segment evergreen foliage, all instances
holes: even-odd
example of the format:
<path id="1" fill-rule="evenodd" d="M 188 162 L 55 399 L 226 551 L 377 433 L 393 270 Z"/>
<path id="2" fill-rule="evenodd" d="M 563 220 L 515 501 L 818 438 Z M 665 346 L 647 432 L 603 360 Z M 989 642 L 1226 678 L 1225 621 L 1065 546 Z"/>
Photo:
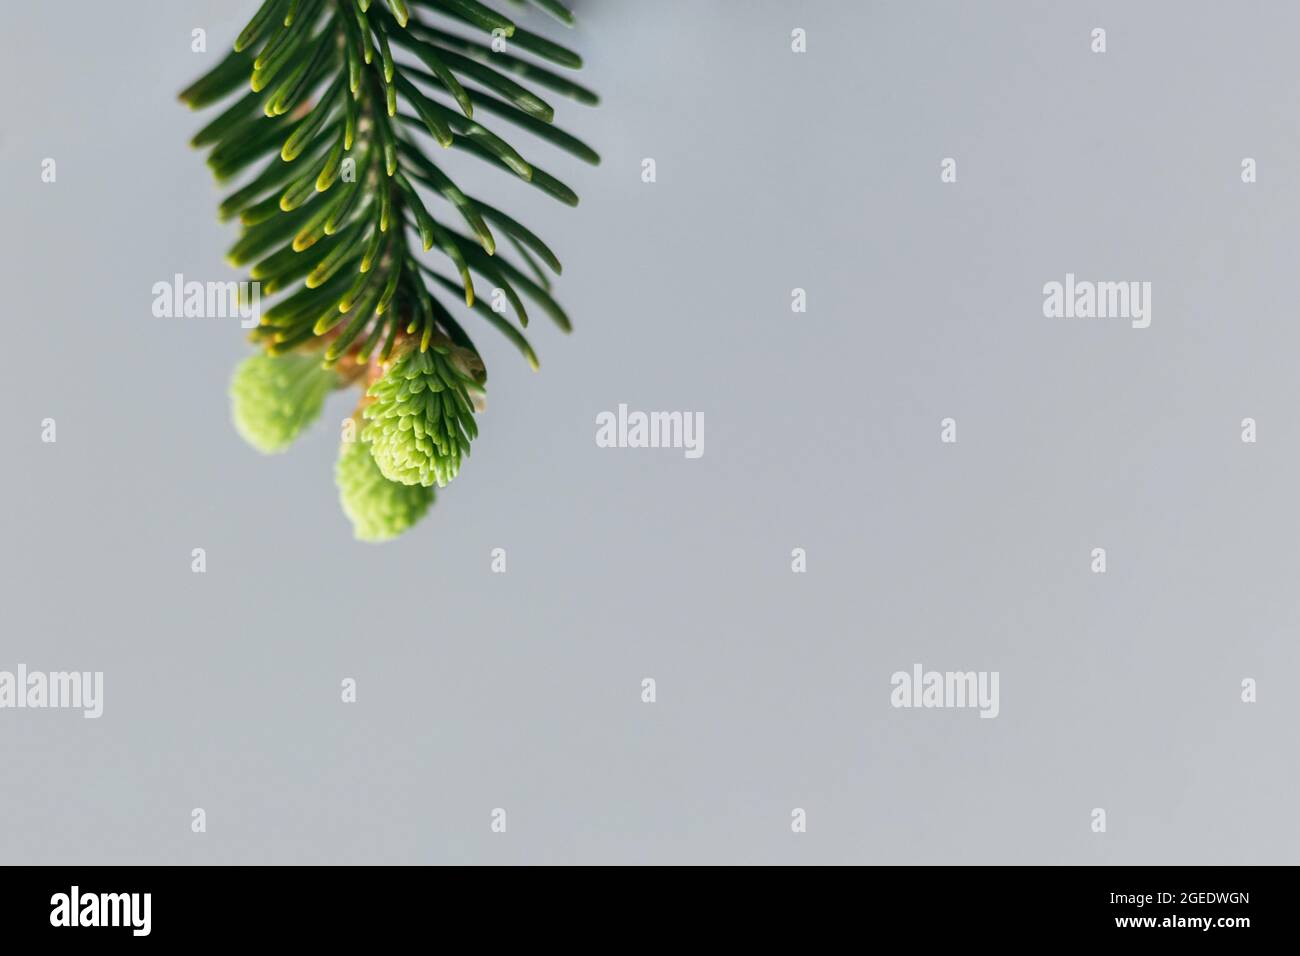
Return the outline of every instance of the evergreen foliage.
<path id="1" fill-rule="evenodd" d="M 535 369 L 537 356 L 523 332 L 529 321 L 527 300 L 567 332 L 570 319 L 551 294 L 550 274 L 560 274 L 560 261 L 538 235 L 515 218 L 457 187 L 444 158 L 457 152 L 517 177 L 567 205 L 577 205 L 577 194 L 511 145 L 498 120 L 593 165 L 600 158 L 589 146 L 555 126 L 551 94 L 594 106 L 597 96 L 553 68 L 580 69 L 578 54 L 518 25 L 512 17 L 532 6 L 570 25 L 573 15 L 557 0 L 514 0 L 509 14 L 478 0 L 265 0 L 222 61 L 179 95 L 193 110 L 222 105 L 218 114 L 194 136 L 218 182 L 231 188 L 218 207 L 220 220 L 238 220 L 243 228 L 227 259 L 247 271 L 272 301 L 251 336 L 263 352 L 240 365 L 231 387 L 236 428 L 254 447 L 267 452 L 282 451 L 318 413 L 327 390 L 355 383 L 369 388 L 361 408 L 368 423 L 362 441 L 344 444 L 337 470 L 345 508 L 361 538 L 376 541 L 399 533 L 420 517 L 433 499 L 429 486 L 454 479 L 477 431 L 473 413 L 487 376 L 457 303 L 461 301 L 509 339 Z M 477 287 L 500 290 L 513 311 L 513 322 L 478 298 Z M 378 481 L 363 479 L 359 450 L 370 453 Z"/>

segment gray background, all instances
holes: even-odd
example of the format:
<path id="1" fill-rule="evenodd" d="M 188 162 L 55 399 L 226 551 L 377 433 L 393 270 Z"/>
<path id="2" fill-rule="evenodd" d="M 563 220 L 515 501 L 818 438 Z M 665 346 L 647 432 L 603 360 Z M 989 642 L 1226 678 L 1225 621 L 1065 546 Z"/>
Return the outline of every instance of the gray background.
<path id="1" fill-rule="evenodd" d="M 576 321 L 572 337 L 536 321 L 537 375 L 484 323 L 471 326 L 490 367 L 489 407 L 471 461 L 414 533 L 381 548 L 354 543 L 331 481 L 342 396 L 290 454 L 262 459 L 228 425 L 227 379 L 247 345 L 233 321 L 153 319 L 151 285 L 177 272 L 206 281 L 237 277 L 221 259 L 235 232 L 214 219 L 220 192 L 186 139 L 203 121 L 177 104 L 174 93 L 216 58 L 257 4 L 201 1 L 5 5 L 0 12 L 0 184 L 8 357 L 3 374 L 3 668 L 104 670 L 105 714 L 0 710 L 0 861 L 11 863 L 1297 863 L 1296 767 L 1300 394 L 1295 313 L 1300 251 L 1300 6 L 1288 3 L 588 2 L 576 34 L 602 107 L 560 106 L 558 120 L 602 150 L 596 170 L 544 148 L 531 153 L 583 195 L 575 211 L 459 156 L 453 175 L 541 231 L 568 266 L 558 293 Z M 912 666 L 1001 672 L 1001 715 L 891 709 L 889 675 Z M 1041 286 L 1065 275 L 1153 282 L 1153 325 L 1043 318 Z M 594 417 L 618 405 L 704 412 L 706 454 L 596 448 Z M 188 51 L 193 26 L 210 31 L 207 57 Z M 959 183 L 939 184 L 943 156 L 959 159 Z M 958 419 L 959 444 L 939 444 L 942 417 Z M 1109 574 L 1089 573 L 1089 551 L 1108 548 Z M 1259 183 L 1240 183 L 1241 157 L 1259 160 Z M 508 549 L 509 573 L 489 573 L 491 548 Z M 1092 27 L 1108 29 L 1109 53 L 1089 53 Z M 1259 703 L 1239 702 L 1241 678 L 1259 680 Z M 489 832 L 492 807 L 509 810 L 509 833 Z M 791 548 L 808 549 L 809 573 L 790 573 Z M 1109 833 L 1089 832 L 1091 808 L 1107 808 Z M 793 26 L 808 29 L 809 53 L 789 52 Z M 1258 445 L 1239 441 L 1244 416 L 1259 421 Z M 339 682 L 357 678 L 359 703 L 341 704 Z M 808 314 L 789 311 L 793 287 L 808 289 Z M 190 833 L 190 808 L 207 810 L 208 833 Z M 658 703 L 640 703 L 642 677 L 658 680 Z M 207 549 L 208 573 L 190 573 L 191 548 Z M 58 419 L 58 444 L 40 443 L 44 417 Z M 808 810 L 808 833 L 789 832 L 794 806 Z M 58 160 L 57 184 L 39 182 L 44 156 Z M 658 183 L 639 181 L 644 156 L 658 160 Z"/>

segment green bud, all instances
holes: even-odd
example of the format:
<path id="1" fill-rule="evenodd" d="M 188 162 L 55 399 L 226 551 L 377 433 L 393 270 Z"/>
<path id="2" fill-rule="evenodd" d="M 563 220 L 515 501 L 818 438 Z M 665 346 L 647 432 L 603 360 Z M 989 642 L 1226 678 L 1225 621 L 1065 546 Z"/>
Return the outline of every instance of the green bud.
<path id="1" fill-rule="evenodd" d="M 397 537 L 420 520 L 434 501 L 435 493 L 432 488 L 405 485 L 386 479 L 375 462 L 368 443 L 358 440 L 341 444 L 335 472 L 342 508 L 352 523 L 356 539 L 361 541 L 380 542 Z"/>
<path id="2" fill-rule="evenodd" d="M 413 349 L 398 358 L 384 376 L 369 387 L 368 395 L 374 400 L 362 410 L 368 423 L 363 436 L 371 445 L 371 453 L 382 474 L 389 480 L 411 485 L 444 487 L 457 475 L 462 457 L 469 454 L 471 440 L 478 435 L 469 388 L 479 388 L 471 374 L 474 355 L 451 346 L 434 344 L 427 352 Z"/>
<path id="3" fill-rule="evenodd" d="M 259 354 L 249 357 L 238 366 L 231 382 L 232 416 L 237 432 L 251 445 L 266 454 L 285 450 L 303 430 L 320 415 L 325 398 L 338 381 L 335 371 L 322 368 L 318 356 L 291 354 L 281 356 Z"/>

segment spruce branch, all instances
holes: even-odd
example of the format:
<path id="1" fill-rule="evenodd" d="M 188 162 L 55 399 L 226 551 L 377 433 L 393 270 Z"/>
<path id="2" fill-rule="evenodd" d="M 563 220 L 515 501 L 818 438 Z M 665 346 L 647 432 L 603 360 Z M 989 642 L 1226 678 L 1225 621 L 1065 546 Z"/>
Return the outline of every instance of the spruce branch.
<path id="1" fill-rule="evenodd" d="M 484 0 L 264 0 L 223 61 L 179 94 L 191 108 L 223 107 L 193 138 L 219 183 L 233 185 L 218 207 L 221 221 L 239 219 L 242 234 L 227 253 L 230 263 L 248 271 L 270 303 L 250 337 L 263 351 L 238 368 L 231 389 L 236 430 L 260 451 L 281 451 L 317 416 L 328 390 L 361 384 L 366 425 L 360 441 L 344 444 L 336 473 L 344 509 L 362 540 L 382 540 L 400 533 L 424 515 L 438 487 L 454 479 L 477 431 L 474 413 L 481 406 L 487 371 L 466 327 L 453 313 L 460 303 L 505 335 L 535 369 L 538 357 L 525 335 L 530 304 L 567 333 L 570 318 L 552 296 L 550 275 L 561 274 L 560 260 L 532 228 L 459 188 L 444 157 L 463 155 L 487 163 L 571 206 L 579 201 L 573 190 L 511 145 L 502 124 L 525 131 L 566 154 L 595 165 L 600 158 L 586 143 L 554 126 L 553 94 L 594 106 L 598 96 L 550 67 L 578 70 L 583 64 L 576 52 L 528 30 Z M 569 25 L 573 16 L 558 0 L 513 0 L 514 9 L 536 8 Z M 502 291 L 515 321 L 487 306 L 474 280 Z M 434 159 L 424 137 L 441 147 Z"/>

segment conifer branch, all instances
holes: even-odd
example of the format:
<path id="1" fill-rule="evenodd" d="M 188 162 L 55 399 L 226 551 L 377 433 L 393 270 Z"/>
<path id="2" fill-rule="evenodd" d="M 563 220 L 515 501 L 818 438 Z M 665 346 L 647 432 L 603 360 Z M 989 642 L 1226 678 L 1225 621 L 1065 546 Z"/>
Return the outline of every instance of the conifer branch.
<path id="1" fill-rule="evenodd" d="M 391 538 L 415 522 L 433 501 L 432 487 L 454 479 L 477 431 L 474 414 L 481 405 L 487 372 L 465 325 L 453 315 L 460 301 L 504 334 L 536 369 L 537 357 L 523 330 L 529 323 L 527 300 L 567 332 L 570 319 L 553 297 L 547 270 L 558 277 L 562 265 L 549 247 L 527 225 L 460 189 L 442 158 L 432 159 L 420 138 L 426 134 L 443 149 L 477 158 L 571 206 L 579 201 L 572 189 L 520 153 L 485 115 L 527 132 L 592 165 L 600 158 L 586 143 L 554 126 L 554 107 L 537 89 L 593 106 L 598 96 L 537 60 L 573 71 L 583 66 L 578 54 L 529 30 L 481 0 L 264 0 L 224 60 L 179 95 L 194 110 L 222 104 L 222 110 L 194 136 L 219 184 L 240 180 L 220 202 L 219 219 L 239 219 L 242 230 L 227 259 L 260 283 L 262 295 L 274 300 L 250 335 L 263 354 L 242 364 L 231 387 L 239 433 L 262 451 L 281 451 L 317 416 L 328 390 L 360 384 L 365 425 L 357 439 L 369 452 L 366 462 L 345 441 L 337 474 L 345 510 L 363 540 Z M 519 10 L 532 6 L 569 25 L 573 15 L 557 0 L 513 0 Z M 499 289 L 514 313 L 514 323 L 482 301 L 482 288 Z M 424 252 L 449 269 L 449 276 L 425 262 Z"/>

